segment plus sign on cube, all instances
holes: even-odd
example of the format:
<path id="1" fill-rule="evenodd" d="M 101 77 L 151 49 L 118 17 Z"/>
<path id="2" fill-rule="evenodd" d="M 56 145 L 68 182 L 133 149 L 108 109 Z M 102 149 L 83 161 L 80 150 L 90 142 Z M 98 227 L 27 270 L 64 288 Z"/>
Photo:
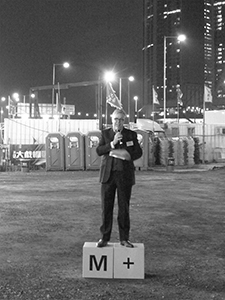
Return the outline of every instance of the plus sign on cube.
<path id="1" fill-rule="evenodd" d="M 118 243 L 114 243 L 114 278 L 139 279 L 144 279 L 144 244 L 140 243 L 134 243 L 134 248 L 129 248 L 122 246 Z"/>
<path id="2" fill-rule="evenodd" d="M 109 242 L 107 246 L 102 248 L 97 248 L 96 243 L 90 242 L 85 242 L 83 246 L 83 277 L 88 278 L 113 278 L 113 253 L 114 251 L 113 244 L 110 243 Z"/>

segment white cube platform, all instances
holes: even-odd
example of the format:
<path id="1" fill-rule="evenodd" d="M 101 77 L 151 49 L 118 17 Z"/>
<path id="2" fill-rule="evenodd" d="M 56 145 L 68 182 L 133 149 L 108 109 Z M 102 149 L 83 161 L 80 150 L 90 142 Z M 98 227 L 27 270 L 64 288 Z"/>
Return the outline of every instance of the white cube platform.
<path id="1" fill-rule="evenodd" d="M 144 244 L 138 243 L 134 243 L 134 248 L 129 248 L 122 246 L 118 243 L 108 243 L 107 247 L 97 248 L 96 243 L 90 242 L 85 242 L 83 248 L 83 277 L 88 278 L 103 278 L 138 279 L 144 279 Z"/>
<path id="2" fill-rule="evenodd" d="M 144 279 L 144 244 L 138 243 L 134 243 L 134 248 L 129 248 L 122 246 L 118 243 L 114 244 L 114 278 L 127 279 Z"/>
<path id="3" fill-rule="evenodd" d="M 88 278 L 113 278 L 113 254 L 114 244 L 110 243 L 105 247 L 101 248 L 97 248 L 96 243 L 90 242 L 85 242 L 83 248 L 83 277 Z"/>

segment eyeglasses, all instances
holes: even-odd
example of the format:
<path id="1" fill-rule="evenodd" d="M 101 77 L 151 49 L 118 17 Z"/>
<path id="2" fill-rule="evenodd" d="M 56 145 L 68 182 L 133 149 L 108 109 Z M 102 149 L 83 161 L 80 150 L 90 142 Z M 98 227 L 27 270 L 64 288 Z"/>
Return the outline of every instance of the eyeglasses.
<path id="1" fill-rule="evenodd" d="M 114 122 L 115 120 L 116 122 L 118 121 L 121 122 L 119 121 L 123 122 L 126 120 L 123 118 L 114 118 Z"/>

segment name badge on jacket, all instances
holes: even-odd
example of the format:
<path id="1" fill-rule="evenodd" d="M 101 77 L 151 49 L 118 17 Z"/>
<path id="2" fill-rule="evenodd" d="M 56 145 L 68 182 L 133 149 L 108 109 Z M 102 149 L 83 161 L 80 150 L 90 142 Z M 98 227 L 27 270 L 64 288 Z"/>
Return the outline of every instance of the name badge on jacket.
<path id="1" fill-rule="evenodd" d="M 127 144 L 126 145 L 127 147 L 132 146 L 134 145 L 133 141 L 129 141 L 125 143 Z"/>

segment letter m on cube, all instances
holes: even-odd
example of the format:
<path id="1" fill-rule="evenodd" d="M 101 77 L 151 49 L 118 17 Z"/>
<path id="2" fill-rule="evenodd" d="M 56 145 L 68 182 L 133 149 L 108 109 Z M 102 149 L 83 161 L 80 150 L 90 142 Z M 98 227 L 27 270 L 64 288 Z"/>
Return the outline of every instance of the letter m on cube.
<path id="1" fill-rule="evenodd" d="M 93 269 L 93 265 L 94 265 L 97 271 L 100 271 L 103 264 L 103 271 L 107 271 L 107 257 L 108 256 L 104 255 L 100 258 L 99 265 L 98 263 L 95 255 L 90 255 L 90 271 L 93 271 L 94 267 Z"/>
<path id="2" fill-rule="evenodd" d="M 96 247 L 96 243 L 86 242 L 85 241 L 83 248 L 83 277 L 90 278 L 113 278 L 113 244 L 109 243 L 107 247 L 101 248 Z"/>

